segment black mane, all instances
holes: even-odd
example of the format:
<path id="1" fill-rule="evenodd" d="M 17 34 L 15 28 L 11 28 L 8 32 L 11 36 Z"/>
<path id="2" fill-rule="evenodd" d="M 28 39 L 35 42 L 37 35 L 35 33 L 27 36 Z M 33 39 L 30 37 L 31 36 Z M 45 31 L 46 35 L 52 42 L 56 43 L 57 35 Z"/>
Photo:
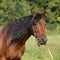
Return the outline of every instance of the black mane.
<path id="1" fill-rule="evenodd" d="M 38 13 L 34 18 L 32 21 L 32 15 L 20 18 L 13 21 L 9 23 L 4 27 L 2 32 L 4 32 L 6 28 L 7 32 L 6 33 L 6 39 L 8 39 L 12 33 L 12 37 L 11 42 L 14 42 L 15 40 L 20 38 L 21 39 L 26 35 L 24 34 L 28 34 L 26 33 L 30 31 L 31 32 L 30 30 L 32 26 L 35 22 L 39 21 L 41 17 L 41 14 Z M 30 35 L 31 35 L 31 34 L 30 33 Z"/>

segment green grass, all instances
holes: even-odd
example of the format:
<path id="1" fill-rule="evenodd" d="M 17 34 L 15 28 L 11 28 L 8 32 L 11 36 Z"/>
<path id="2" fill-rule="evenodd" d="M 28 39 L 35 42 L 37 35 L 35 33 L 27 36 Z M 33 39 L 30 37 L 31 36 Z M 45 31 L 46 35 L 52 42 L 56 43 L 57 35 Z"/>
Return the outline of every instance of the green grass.
<path id="1" fill-rule="evenodd" d="M 43 59 L 39 51 L 35 40 L 37 40 L 35 38 L 31 36 L 27 42 L 26 43 L 26 47 L 25 52 L 22 58 L 22 60 L 43 60 Z M 60 60 L 60 35 L 58 34 L 48 35 L 47 33 L 48 41 L 49 42 L 47 42 L 51 51 L 52 54 L 54 58 L 54 60 Z M 47 50 L 44 45 L 42 46 L 41 46 L 43 54 L 44 54 L 45 57 L 46 55 L 47 60 L 51 60 L 50 56 Z"/>

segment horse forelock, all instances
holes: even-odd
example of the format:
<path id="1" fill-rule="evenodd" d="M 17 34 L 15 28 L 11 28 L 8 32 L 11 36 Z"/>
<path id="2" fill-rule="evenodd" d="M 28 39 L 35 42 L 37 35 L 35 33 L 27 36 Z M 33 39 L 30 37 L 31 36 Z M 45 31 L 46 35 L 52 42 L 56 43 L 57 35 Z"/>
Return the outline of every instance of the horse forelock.
<path id="1" fill-rule="evenodd" d="M 34 19 L 36 22 L 40 20 L 42 15 L 39 13 L 37 13 L 35 17 L 34 18 Z"/>
<path id="2" fill-rule="evenodd" d="M 32 24 L 35 25 L 37 21 L 38 22 L 39 22 L 42 16 L 42 14 L 38 13 L 37 13 L 35 17 L 33 19 Z"/>

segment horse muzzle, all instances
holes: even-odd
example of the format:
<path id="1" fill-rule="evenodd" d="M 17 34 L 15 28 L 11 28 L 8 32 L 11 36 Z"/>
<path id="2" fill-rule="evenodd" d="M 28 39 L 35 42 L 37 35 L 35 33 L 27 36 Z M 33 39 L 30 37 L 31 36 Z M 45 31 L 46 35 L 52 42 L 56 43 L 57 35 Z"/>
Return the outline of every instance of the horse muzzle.
<path id="1" fill-rule="evenodd" d="M 41 45 L 45 45 L 47 43 L 47 39 L 43 39 L 42 37 L 42 39 L 40 38 L 36 39 L 38 40 L 38 44 Z"/>

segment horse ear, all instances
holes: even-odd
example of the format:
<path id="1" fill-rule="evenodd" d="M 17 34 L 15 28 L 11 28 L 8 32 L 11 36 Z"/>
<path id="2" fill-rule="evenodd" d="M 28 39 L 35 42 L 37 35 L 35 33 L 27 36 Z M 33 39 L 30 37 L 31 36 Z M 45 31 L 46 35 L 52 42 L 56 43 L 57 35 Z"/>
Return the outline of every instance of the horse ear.
<path id="1" fill-rule="evenodd" d="M 46 12 L 45 8 L 44 11 L 42 13 L 42 17 L 44 17 L 46 13 Z"/>
<path id="2" fill-rule="evenodd" d="M 36 10 L 34 9 L 31 10 L 31 15 L 34 17 L 36 14 Z"/>

